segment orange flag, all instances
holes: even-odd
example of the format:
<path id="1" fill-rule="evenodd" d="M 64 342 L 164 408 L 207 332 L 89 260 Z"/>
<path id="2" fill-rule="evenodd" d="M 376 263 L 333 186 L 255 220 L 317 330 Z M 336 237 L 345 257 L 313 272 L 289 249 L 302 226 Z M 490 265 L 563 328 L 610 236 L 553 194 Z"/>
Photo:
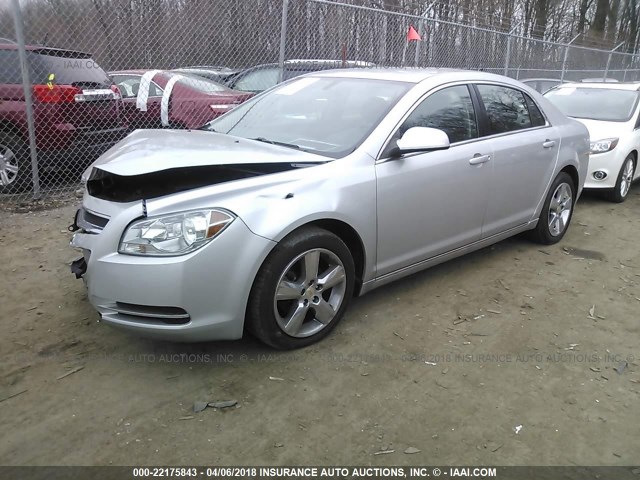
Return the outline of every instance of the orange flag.
<path id="1" fill-rule="evenodd" d="M 407 41 L 413 41 L 411 40 L 420 41 L 422 40 L 420 35 L 419 34 L 411 24 L 410 26 L 407 35 Z"/>

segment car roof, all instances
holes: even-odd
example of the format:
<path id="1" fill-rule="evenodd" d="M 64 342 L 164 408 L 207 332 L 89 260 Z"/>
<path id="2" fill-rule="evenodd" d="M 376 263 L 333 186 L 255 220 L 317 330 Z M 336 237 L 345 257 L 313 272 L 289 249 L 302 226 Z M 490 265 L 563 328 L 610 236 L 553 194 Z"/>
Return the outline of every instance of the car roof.
<path id="1" fill-rule="evenodd" d="M 562 80 L 555 78 L 524 78 L 517 80 L 524 83 L 528 82 L 537 81 L 556 82 L 561 83 L 565 83 L 566 81 L 567 80 Z"/>
<path id="2" fill-rule="evenodd" d="M 340 69 L 319 71 L 308 74 L 305 76 L 322 77 L 334 77 L 355 78 L 397 81 L 411 83 L 419 83 L 425 80 L 436 77 L 446 77 L 446 81 L 482 81 L 503 83 L 507 83 L 517 86 L 519 81 L 506 77 L 481 71 L 441 68 L 424 69 L 412 68 L 356 68 L 354 69 Z"/>
<path id="3" fill-rule="evenodd" d="M 227 68 L 219 69 L 199 67 L 183 67 L 169 70 L 173 72 L 196 73 L 200 72 L 207 73 L 211 73 L 221 75 L 229 75 L 237 72 L 237 70 L 232 70 Z"/>
<path id="4" fill-rule="evenodd" d="M 580 88 L 609 89 L 635 91 L 640 90 L 640 82 L 575 82 L 571 83 L 564 83 L 555 88 Z"/>
<path id="5" fill-rule="evenodd" d="M 110 75 L 142 75 L 151 70 L 139 69 L 132 69 L 128 70 L 122 70 L 112 71 L 106 72 Z M 164 73 L 163 71 L 159 71 L 158 73 Z"/>
<path id="6" fill-rule="evenodd" d="M 44 55 L 61 56 L 71 56 L 73 55 L 85 57 L 89 57 L 92 55 L 86 52 L 74 50 L 57 48 L 33 45 L 26 45 L 24 50 Z M 0 43 L 0 50 L 17 50 L 19 45 L 12 43 Z"/>

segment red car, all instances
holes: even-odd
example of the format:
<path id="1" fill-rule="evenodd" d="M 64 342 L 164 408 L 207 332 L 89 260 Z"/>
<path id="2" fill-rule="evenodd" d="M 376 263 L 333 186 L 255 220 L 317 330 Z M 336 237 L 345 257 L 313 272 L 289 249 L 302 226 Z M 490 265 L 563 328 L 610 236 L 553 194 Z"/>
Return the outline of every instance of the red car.
<path id="1" fill-rule="evenodd" d="M 205 78 L 183 72 L 161 71 L 153 76 L 150 83 L 146 111 L 139 109 L 137 103 L 142 77 L 147 71 L 141 70 L 122 71 L 110 72 L 111 77 L 120 90 L 124 104 L 126 118 L 131 128 L 160 128 L 164 127 L 179 128 L 198 128 L 250 98 L 252 94 L 234 91 L 220 84 Z M 163 125 L 161 119 L 161 102 L 169 81 L 176 76 L 182 76 L 175 83 L 170 93 L 168 105 L 168 125 Z"/>
<path id="2" fill-rule="evenodd" d="M 79 173 L 92 161 L 127 134 L 127 126 L 122 117 L 120 95 L 110 79 L 88 53 L 38 46 L 27 46 L 27 63 L 32 85 L 31 91 L 39 169 L 41 173 L 52 170 L 58 175 L 61 170 Z M 26 190 L 32 186 L 26 106 L 18 51 L 16 44 L 0 42 L 0 193 L 11 193 Z"/>

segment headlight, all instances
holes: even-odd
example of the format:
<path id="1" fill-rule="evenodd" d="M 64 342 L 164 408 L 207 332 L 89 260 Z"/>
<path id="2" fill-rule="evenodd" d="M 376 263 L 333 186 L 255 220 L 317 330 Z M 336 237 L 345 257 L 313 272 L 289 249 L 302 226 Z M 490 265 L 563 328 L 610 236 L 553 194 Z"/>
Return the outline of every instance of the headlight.
<path id="1" fill-rule="evenodd" d="M 136 221 L 129 225 L 121 240 L 118 251 L 123 254 L 158 256 L 175 256 L 187 254 L 200 248 L 221 233 L 235 218 L 231 213 L 217 209 L 192 211 L 159 217 L 145 219 Z"/>
<path id="2" fill-rule="evenodd" d="M 594 154 L 607 152 L 613 150 L 617 146 L 619 139 L 617 138 L 611 138 L 590 142 L 590 153 Z"/>
<path id="3" fill-rule="evenodd" d="M 93 165 L 91 165 L 87 168 L 86 168 L 81 177 L 81 183 L 82 185 L 86 185 L 91 174 L 92 173 Z"/>

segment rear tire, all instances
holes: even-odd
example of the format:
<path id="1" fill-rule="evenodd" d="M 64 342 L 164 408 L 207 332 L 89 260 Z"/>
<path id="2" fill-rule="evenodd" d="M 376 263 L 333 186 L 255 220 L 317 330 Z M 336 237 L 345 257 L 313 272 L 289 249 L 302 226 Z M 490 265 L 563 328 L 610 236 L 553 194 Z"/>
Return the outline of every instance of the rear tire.
<path id="1" fill-rule="evenodd" d="M 622 165 L 618 175 L 615 187 L 607 192 L 607 199 L 615 203 L 621 203 L 625 201 L 629 193 L 635 172 L 635 158 L 631 153 L 625 160 Z"/>
<path id="2" fill-rule="evenodd" d="M 565 172 L 560 172 L 551 185 L 544 203 L 536 228 L 530 232 L 529 236 L 534 241 L 539 243 L 548 245 L 557 243 L 563 238 L 569 226 L 573 213 L 576 195 L 576 188 L 570 175 Z"/>
<path id="3" fill-rule="evenodd" d="M 31 188 L 32 184 L 31 171 L 31 165 L 28 153 L 28 148 L 25 142 L 16 134 L 4 131 L 0 131 L 0 194 L 10 194 L 22 192 Z"/>
<path id="4" fill-rule="evenodd" d="M 350 251 L 343 241 L 332 233 L 317 227 L 306 227 L 291 234 L 281 241 L 267 257 L 255 279 L 248 303 L 246 323 L 248 330 L 261 341 L 275 348 L 285 350 L 300 348 L 314 343 L 326 337 L 342 318 L 354 291 L 355 266 Z"/>

